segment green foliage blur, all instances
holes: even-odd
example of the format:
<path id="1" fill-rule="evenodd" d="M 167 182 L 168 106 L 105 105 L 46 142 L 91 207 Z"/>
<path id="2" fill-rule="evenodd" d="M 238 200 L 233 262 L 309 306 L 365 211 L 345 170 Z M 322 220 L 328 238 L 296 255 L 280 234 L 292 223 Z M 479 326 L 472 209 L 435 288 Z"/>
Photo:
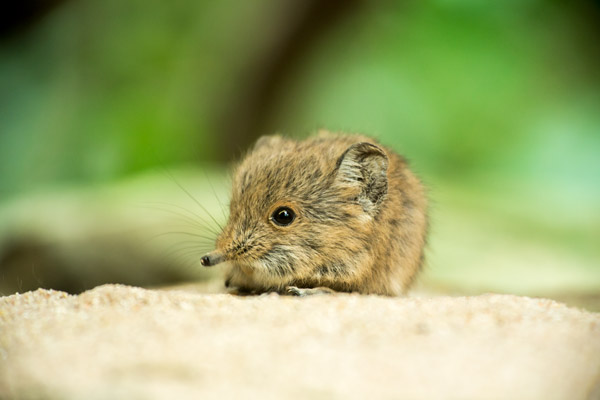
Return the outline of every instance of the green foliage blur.
<path id="1" fill-rule="evenodd" d="M 454 0 L 339 3 L 334 11 L 320 13 L 318 3 L 259 0 L 250 2 L 81 0 L 61 2 L 32 24 L 2 38 L 0 42 L 0 201 L 66 185 L 91 185 L 116 181 L 164 165 L 222 165 L 237 158 L 257 136 L 278 132 L 300 138 L 319 128 L 371 134 L 405 155 L 430 188 L 432 200 L 431 282 L 504 289 L 494 272 L 504 268 L 508 287 L 520 293 L 519 278 L 544 285 L 547 271 L 561 275 L 546 286 L 554 290 L 558 282 L 600 294 L 600 46 L 600 4 L 590 1 L 513 0 L 500 2 Z"/>

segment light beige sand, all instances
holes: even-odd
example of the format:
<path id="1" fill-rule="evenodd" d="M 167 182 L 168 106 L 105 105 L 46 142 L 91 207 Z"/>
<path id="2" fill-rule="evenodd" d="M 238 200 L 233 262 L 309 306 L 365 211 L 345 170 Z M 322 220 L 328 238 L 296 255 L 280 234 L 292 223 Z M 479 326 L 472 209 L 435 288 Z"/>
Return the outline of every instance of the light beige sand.
<path id="1" fill-rule="evenodd" d="M 407 399 L 591 399 L 600 397 L 600 315 L 571 308 L 550 300 L 503 295 L 488 295 L 472 297 L 394 298 L 348 295 L 297 298 L 272 295 L 253 297 L 152 290 L 107 284 L 77 296 L 44 290 L 0 298 L 0 398 L 99 399 L 220 399 L 224 398 Z"/>

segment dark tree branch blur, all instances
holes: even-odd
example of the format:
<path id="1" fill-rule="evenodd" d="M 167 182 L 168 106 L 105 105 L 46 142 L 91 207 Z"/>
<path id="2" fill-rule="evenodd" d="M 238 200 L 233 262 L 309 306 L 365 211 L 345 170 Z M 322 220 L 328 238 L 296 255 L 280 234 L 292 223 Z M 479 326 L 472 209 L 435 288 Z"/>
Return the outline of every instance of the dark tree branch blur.
<path id="1" fill-rule="evenodd" d="M 276 24 L 278 31 L 273 33 L 277 38 L 269 48 L 257 55 L 257 59 L 248 60 L 245 71 L 239 77 L 239 89 L 230 103 L 224 105 L 217 118 L 217 135 L 223 138 L 218 157 L 220 161 L 229 161 L 238 157 L 240 152 L 247 148 L 261 135 L 276 133 L 264 131 L 266 122 L 277 99 L 277 95 L 296 66 L 318 40 L 341 21 L 360 11 L 365 3 L 359 0 L 333 0 L 325 2 L 317 0 L 310 1 L 290 1 L 280 20 Z"/>
<path id="2" fill-rule="evenodd" d="M 4 3 L 0 16 L 0 40 L 8 38 L 15 35 L 33 25 L 52 9 L 61 4 L 65 0 L 22 0 Z"/>

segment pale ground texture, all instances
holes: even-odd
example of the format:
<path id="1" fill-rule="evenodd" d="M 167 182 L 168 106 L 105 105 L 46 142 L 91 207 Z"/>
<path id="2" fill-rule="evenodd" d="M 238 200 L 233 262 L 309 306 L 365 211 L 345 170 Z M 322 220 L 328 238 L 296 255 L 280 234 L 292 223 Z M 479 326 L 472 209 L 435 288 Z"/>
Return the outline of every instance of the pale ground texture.
<path id="1" fill-rule="evenodd" d="M 471 297 L 393 298 L 354 295 L 318 296 L 301 298 L 273 295 L 253 297 L 142 289 L 108 284 L 74 297 L 58 291 L 41 290 L 0 298 L 0 398 L 89 399 L 211 399 L 234 398 L 295 399 L 600 399 L 600 314 L 583 311 L 549 300 L 503 295 L 486 295 Z"/>

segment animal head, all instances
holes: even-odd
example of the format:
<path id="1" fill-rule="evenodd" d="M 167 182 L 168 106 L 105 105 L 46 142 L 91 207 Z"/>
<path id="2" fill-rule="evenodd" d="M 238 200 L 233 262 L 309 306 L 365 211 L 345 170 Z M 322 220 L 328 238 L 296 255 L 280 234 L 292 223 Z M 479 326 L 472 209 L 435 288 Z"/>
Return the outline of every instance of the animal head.
<path id="1" fill-rule="evenodd" d="M 330 268 L 347 264 L 347 258 L 364 253 L 376 217 L 387 194 L 387 175 L 388 159 L 383 149 L 365 138 L 353 136 L 319 137 L 303 141 L 296 141 L 275 136 L 261 138 L 237 168 L 234 175 L 229 220 L 216 242 L 216 250 L 202 258 L 202 264 L 209 267 L 223 261 L 233 262 L 249 273 L 258 272 L 280 278 L 299 276 L 308 272 L 325 275 L 324 265 Z"/>

